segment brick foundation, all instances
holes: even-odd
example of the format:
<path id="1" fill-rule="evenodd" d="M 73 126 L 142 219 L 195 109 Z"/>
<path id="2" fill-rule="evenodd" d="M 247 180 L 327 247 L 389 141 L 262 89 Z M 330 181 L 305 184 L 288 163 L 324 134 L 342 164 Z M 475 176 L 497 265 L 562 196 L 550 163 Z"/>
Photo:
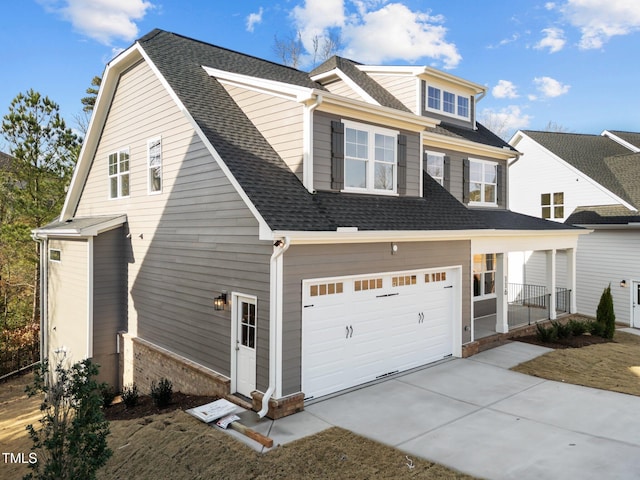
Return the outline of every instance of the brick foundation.
<path id="1" fill-rule="evenodd" d="M 269 403 L 269 407 L 266 416 L 273 420 L 275 420 L 297 413 L 304 410 L 304 393 L 298 393 L 293 395 L 277 399 L 270 398 Z M 263 392 L 254 391 L 252 392 L 253 406 L 253 411 L 260 411 L 262 408 Z"/>
<path id="2" fill-rule="evenodd" d="M 124 385 L 135 383 L 142 393 L 149 393 L 153 381 L 157 382 L 163 377 L 168 379 L 172 382 L 174 391 L 179 391 L 186 394 L 218 396 L 224 398 L 229 396 L 230 390 L 230 379 L 179 355 L 137 337 L 133 337 L 122 333 L 121 338 L 120 362 Z"/>

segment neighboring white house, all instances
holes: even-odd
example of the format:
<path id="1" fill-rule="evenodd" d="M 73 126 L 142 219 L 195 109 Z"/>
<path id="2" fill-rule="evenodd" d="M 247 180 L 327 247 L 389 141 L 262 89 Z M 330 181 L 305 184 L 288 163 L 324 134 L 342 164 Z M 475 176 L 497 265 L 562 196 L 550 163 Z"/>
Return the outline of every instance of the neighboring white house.
<path id="1" fill-rule="evenodd" d="M 509 204 L 514 211 L 592 229 L 592 234 L 580 236 L 576 258 L 577 294 L 577 312 L 594 316 L 603 289 L 611 283 L 617 320 L 640 328 L 640 226 L 640 133 L 605 130 L 601 135 L 530 131 L 518 131 L 508 143 L 524 154 L 509 164 Z M 510 279 L 522 274 L 523 283 L 543 282 L 540 272 L 544 269 L 544 259 L 537 253 L 523 253 L 519 258 L 510 257 Z M 557 275 L 563 277 L 563 262 L 559 261 Z M 522 271 L 516 272 L 523 265 Z"/>

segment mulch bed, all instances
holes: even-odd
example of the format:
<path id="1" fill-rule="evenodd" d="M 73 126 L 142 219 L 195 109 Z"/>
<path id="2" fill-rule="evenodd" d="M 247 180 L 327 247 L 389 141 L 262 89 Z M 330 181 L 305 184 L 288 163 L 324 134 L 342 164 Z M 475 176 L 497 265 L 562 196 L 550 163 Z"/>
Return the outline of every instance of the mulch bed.
<path id="1" fill-rule="evenodd" d="M 526 336 L 513 338 L 513 340 L 546 347 L 556 349 L 579 348 L 591 345 L 614 342 L 613 340 L 609 340 L 598 336 L 587 334 L 576 336 L 570 336 L 566 338 L 559 339 L 554 342 L 544 342 L 538 339 L 536 334 Z"/>
<path id="2" fill-rule="evenodd" d="M 140 395 L 136 406 L 127 408 L 123 402 L 117 401 L 110 406 L 104 409 L 105 418 L 110 421 L 117 420 L 128 420 L 166 413 L 176 410 L 185 410 L 200 406 L 214 401 L 219 399 L 219 397 L 213 396 L 205 396 L 189 395 L 178 392 L 173 392 L 171 404 L 164 408 L 159 408 L 155 406 L 151 397 L 146 395 Z"/>

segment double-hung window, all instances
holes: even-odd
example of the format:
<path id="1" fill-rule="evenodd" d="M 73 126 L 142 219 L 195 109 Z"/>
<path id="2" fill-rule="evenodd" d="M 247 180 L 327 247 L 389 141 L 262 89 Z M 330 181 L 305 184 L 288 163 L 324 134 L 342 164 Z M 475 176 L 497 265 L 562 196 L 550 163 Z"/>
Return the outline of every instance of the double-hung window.
<path id="1" fill-rule="evenodd" d="M 444 154 L 426 151 L 425 155 L 426 153 L 427 173 L 441 185 L 444 185 Z"/>
<path id="2" fill-rule="evenodd" d="M 397 140 L 398 132 L 368 125 L 351 122 L 345 122 L 345 149 L 344 186 L 345 190 L 360 191 L 374 193 L 395 193 L 397 189 L 396 185 L 397 169 Z"/>
<path id="3" fill-rule="evenodd" d="M 474 297 L 481 297 L 495 294 L 496 257 L 496 254 L 473 254 L 473 269 L 474 291 Z"/>
<path id="4" fill-rule="evenodd" d="M 469 199 L 470 203 L 493 205 L 497 205 L 497 188 L 498 184 L 497 171 L 497 163 L 475 160 L 469 160 Z"/>
<path id="5" fill-rule="evenodd" d="M 162 189 L 162 162 L 161 141 L 161 137 L 148 140 L 148 190 L 150 194 L 161 193 Z"/>
<path id="6" fill-rule="evenodd" d="M 129 149 L 124 149 L 119 151 L 109 154 L 108 159 L 109 193 L 109 198 L 113 199 L 127 197 L 129 196 L 129 172 L 130 168 L 129 161 Z"/>

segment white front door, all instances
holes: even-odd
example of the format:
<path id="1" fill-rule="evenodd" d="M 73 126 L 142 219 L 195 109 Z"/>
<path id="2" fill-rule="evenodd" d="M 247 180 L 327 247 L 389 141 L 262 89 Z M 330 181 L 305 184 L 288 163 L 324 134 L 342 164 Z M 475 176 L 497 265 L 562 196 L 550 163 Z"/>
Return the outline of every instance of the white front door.
<path id="1" fill-rule="evenodd" d="M 632 294 L 632 316 L 631 327 L 640 328 L 640 282 L 633 282 L 633 286 L 631 294 Z"/>
<path id="2" fill-rule="evenodd" d="M 236 391 L 241 394 L 247 397 L 251 398 L 251 392 L 256 389 L 256 350 L 257 332 L 256 299 L 248 297 L 238 296 L 234 306 L 235 317 L 234 322 L 236 330 L 236 344 L 235 348 L 236 354 Z"/>

